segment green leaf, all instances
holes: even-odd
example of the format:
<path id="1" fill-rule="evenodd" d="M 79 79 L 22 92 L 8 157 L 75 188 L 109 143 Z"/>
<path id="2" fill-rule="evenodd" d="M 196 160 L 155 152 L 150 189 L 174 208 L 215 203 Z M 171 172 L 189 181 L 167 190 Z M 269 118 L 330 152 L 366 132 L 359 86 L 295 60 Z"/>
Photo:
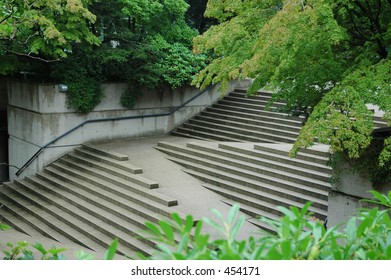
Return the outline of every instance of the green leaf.
<path id="1" fill-rule="evenodd" d="M 170 241 L 174 241 L 174 233 L 172 228 L 170 224 L 166 222 L 161 220 L 160 222 L 159 220 L 159 224 L 161 228 L 166 236 L 166 238 Z"/>
<path id="2" fill-rule="evenodd" d="M 182 224 L 182 220 L 178 214 L 179 213 L 172 213 L 172 214 L 171 216 L 174 221 L 180 226 L 182 226 L 183 222 Z"/>
<path id="3" fill-rule="evenodd" d="M 356 223 L 356 218 L 351 218 L 348 222 L 345 230 L 347 235 L 348 242 L 354 242 L 356 237 L 357 228 Z"/>
<path id="4" fill-rule="evenodd" d="M 192 228 L 193 228 L 194 224 L 194 221 L 192 216 L 190 215 L 189 214 L 186 218 L 185 223 L 184 232 L 189 233 L 190 233 Z"/>
<path id="5" fill-rule="evenodd" d="M 80 251 L 76 251 L 75 255 L 76 259 L 81 260 L 93 260 L 94 258 L 95 257 L 91 254 L 87 253 L 82 250 L 78 250 Z"/>
<path id="6" fill-rule="evenodd" d="M 116 252 L 118 245 L 118 239 L 114 239 L 110 246 L 107 250 L 104 255 L 104 259 L 107 260 L 113 260 L 116 253 Z"/>
<path id="7" fill-rule="evenodd" d="M 240 205 L 235 203 L 230 209 L 228 213 L 227 223 L 230 224 L 232 224 L 240 209 Z"/>
<path id="8" fill-rule="evenodd" d="M 4 224 L 3 224 L 0 223 L 0 230 L 8 230 L 12 228 L 8 225 Z"/>
<path id="9" fill-rule="evenodd" d="M 150 233 L 157 237 L 161 237 L 162 235 L 161 231 L 160 230 L 156 225 L 152 223 L 147 221 L 145 224 L 148 229 L 149 229 L 149 233 Z"/>
<path id="10" fill-rule="evenodd" d="M 231 236 L 232 239 L 235 239 L 239 231 L 242 227 L 244 222 L 244 217 L 242 216 L 240 216 L 238 220 L 236 222 L 232 229 Z"/>
<path id="11" fill-rule="evenodd" d="M 42 255 L 46 255 L 48 253 L 46 249 L 44 249 L 43 245 L 40 243 L 35 243 L 37 244 L 33 245 L 34 248 L 38 250 L 38 251 L 42 253 Z"/>

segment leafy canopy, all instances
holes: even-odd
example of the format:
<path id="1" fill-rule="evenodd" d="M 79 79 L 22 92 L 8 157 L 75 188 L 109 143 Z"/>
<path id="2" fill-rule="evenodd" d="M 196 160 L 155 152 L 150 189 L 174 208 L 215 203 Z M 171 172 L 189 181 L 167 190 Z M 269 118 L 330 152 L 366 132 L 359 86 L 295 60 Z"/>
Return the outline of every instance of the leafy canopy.
<path id="1" fill-rule="evenodd" d="M 224 88 L 229 80 L 249 77 L 255 79 L 250 89 L 250 94 L 263 87 L 267 87 L 276 93 L 272 101 L 287 100 L 287 111 L 297 110 L 310 115 L 294 147 L 293 154 L 300 147 L 310 146 L 316 140 L 331 145 L 332 150 L 336 152 L 342 151 L 350 158 L 359 158 L 372 141 L 373 124 L 370 112 L 365 104 L 376 105 L 385 112 L 384 119 L 391 125 L 391 65 L 389 52 L 391 45 L 391 2 L 386 0 L 358 0 L 354 1 L 332 0 L 295 0 L 275 1 L 271 0 L 237 1 L 209 0 L 205 15 L 217 19 L 219 24 L 210 28 L 207 32 L 195 38 L 194 47 L 197 52 L 204 52 L 210 55 L 211 63 L 198 74 L 192 82 L 198 86 L 205 87 L 212 83 L 221 82 Z M 384 147 L 378 156 L 377 165 L 391 167 L 391 138 L 384 140 Z"/>
<path id="2" fill-rule="evenodd" d="M 98 45 L 100 40 L 92 33 L 89 27 L 96 19 L 95 15 L 88 10 L 89 0 L 3 0 L 0 9 L 0 74 L 8 74 L 18 69 L 18 56 L 22 56 L 43 61 L 55 61 L 65 57 L 72 49 L 73 43 L 80 43 L 84 42 L 89 44 Z"/>
<path id="3" fill-rule="evenodd" d="M 103 96 L 99 83 L 106 81 L 127 81 L 130 87 L 120 100 L 125 107 L 131 107 L 139 96 L 141 87 L 156 88 L 176 88 L 188 83 L 204 64 L 205 56 L 192 54 L 192 38 L 197 35 L 197 30 L 189 26 L 188 22 L 192 23 L 193 14 L 186 14 L 189 4 L 184 0 L 35 0 L 29 1 L 7 0 L 0 9 L 0 74 L 7 75 L 26 73 L 32 77 L 41 81 L 51 81 L 68 84 L 68 106 L 82 113 L 90 112 L 100 101 Z M 198 8 L 202 8 L 202 4 L 198 4 Z"/>

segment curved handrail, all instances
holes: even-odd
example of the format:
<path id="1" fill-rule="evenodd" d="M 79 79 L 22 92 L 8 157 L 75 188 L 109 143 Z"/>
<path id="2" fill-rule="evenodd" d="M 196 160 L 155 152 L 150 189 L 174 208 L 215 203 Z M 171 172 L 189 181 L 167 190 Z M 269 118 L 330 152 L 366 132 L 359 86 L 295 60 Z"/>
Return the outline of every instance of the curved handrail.
<path id="1" fill-rule="evenodd" d="M 102 118 L 87 120 L 70 129 L 47 143 L 41 146 L 37 152 L 20 168 L 18 170 L 15 174 L 17 177 L 42 153 L 42 151 L 52 144 L 68 135 L 69 134 L 78 129 L 86 124 L 100 122 L 117 121 L 135 119 L 146 118 L 157 117 L 168 116 L 173 114 L 177 111 L 185 106 L 192 101 L 197 98 L 201 95 L 215 86 L 216 85 L 211 85 L 206 88 L 185 102 L 180 105 L 173 108 L 170 112 L 166 113 L 154 114 L 142 115 L 123 117 Z"/>

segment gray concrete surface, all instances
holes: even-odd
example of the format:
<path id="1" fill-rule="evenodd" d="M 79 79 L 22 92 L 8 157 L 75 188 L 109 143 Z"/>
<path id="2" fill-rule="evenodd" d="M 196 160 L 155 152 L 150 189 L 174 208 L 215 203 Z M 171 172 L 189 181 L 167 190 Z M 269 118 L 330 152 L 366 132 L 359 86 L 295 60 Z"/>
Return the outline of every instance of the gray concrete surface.
<path id="1" fill-rule="evenodd" d="M 174 198 L 178 199 L 178 205 L 172 208 L 175 212 L 175 208 L 185 214 L 190 214 L 199 219 L 203 217 L 208 217 L 217 221 L 218 219 L 211 210 L 213 208 L 219 210 L 225 217 L 231 207 L 221 202 L 223 197 L 201 186 L 201 181 L 181 171 L 182 167 L 166 159 L 166 155 L 154 148 L 159 141 L 168 141 L 172 143 L 178 143 L 197 142 L 197 140 L 163 135 L 161 136 L 143 138 L 126 140 L 116 140 L 100 143 L 93 144 L 104 149 L 128 155 L 130 163 L 143 169 L 143 177 L 155 181 L 159 183 L 159 187 L 156 191 Z M 100 251 L 92 252 L 82 248 L 80 245 L 70 242 L 58 243 L 40 235 L 27 236 L 14 230 L 8 230 L 6 231 L 0 231 L 0 250 L 6 249 L 6 242 L 10 242 L 14 243 L 25 240 L 31 243 L 40 242 L 47 248 L 54 246 L 58 248 L 64 247 L 69 249 L 64 253 L 67 259 L 75 259 L 75 252 L 81 249 L 86 252 L 92 253 L 96 259 L 100 259 L 104 257 L 105 247 Z M 258 228 L 246 222 L 238 235 L 238 239 L 246 239 L 251 234 L 258 231 Z M 205 223 L 204 229 L 213 237 L 221 237 L 221 235 Z M 242 213 L 241 214 L 247 219 L 249 217 Z M 119 255 L 117 258 L 122 259 Z"/>
<path id="2" fill-rule="evenodd" d="M 164 135 L 160 136 L 143 138 L 128 140 L 113 141 L 96 144 L 105 149 L 128 155 L 130 163 L 143 169 L 143 176 L 159 183 L 159 192 L 172 197 L 178 199 L 178 206 L 174 206 L 184 214 L 191 214 L 198 218 L 206 217 L 216 219 L 216 217 L 211 210 L 213 208 L 218 210 L 225 215 L 229 212 L 230 207 L 221 201 L 223 197 L 201 186 L 201 181 L 181 171 L 183 167 L 166 159 L 167 155 L 153 148 L 160 141 L 164 141 L 172 143 L 203 142 L 205 141 Z M 246 238 L 252 233 L 258 230 L 256 227 L 246 222 L 238 237 L 241 238 Z M 217 237 L 218 235 L 214 230 L 207 226 L 205 227 L 211 235 Z M 244 214 L 242 214 L 246 218 L 250 218 Z"/>

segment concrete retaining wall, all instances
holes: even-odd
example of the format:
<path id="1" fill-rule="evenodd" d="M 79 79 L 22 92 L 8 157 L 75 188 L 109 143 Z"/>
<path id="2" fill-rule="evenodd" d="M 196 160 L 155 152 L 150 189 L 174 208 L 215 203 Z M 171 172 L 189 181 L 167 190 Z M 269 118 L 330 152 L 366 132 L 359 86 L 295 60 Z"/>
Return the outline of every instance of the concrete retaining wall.
<path id="1" fill-rule="evenodd" d="M 8 180 L 8 165 L 7 167 L 8 159 L 8 139 L 7 118 L 7 107 L 8 103 L 7 92 L 7 85 L 5 80 L 0 78 L 0 183 Z"/>
<path id="2" fill-rule="evenodd" d="M 58 86 L 54 85 L 37 84 L 16 81 L 8 83 L 8 94 L 9 104 L 8 108 L 9 154 L 9 161 L 11 165 L 20 167 L 43 145 L 83 122 L 89 120 L 155 114 L 168 113 L 200 92 L 195 87 L 186 87 L 178 89 L 174 92 L 159 93 L 150 91 L 144 93 L 132 110 L 124 109 L 119 102 L 122 92 L 126 90 L 126 84 L 104 84 L 105 99 L 90 113 L 83 115 L 69 110 L 66 105 L 66 93 L 59 92 Z M 36 172 L 82 143 L 123 138 L 132 138 L 163 134 L 167 133 L 211 104 L 219 99 L 221 95 L 217 87 L 213 87 L 172 115 L 164 117 L 156 117 L 93 123 L 87 124 L 51 145 L 19 176 L 20 178 Z M 249 81 L 231 82 L 230 90 L 235 87 L 245 87 L 249 86 Z M 16 168 L 10 167 L 9 176 L 11 180 L 15 179 Z"/>
<path id="3" fill-rule="evenodd" d="M 328 205 L 328 225 L 333 226 L 347 221 L 351 216 L 355 215 L 359 208 L 371 208 L 375 206 L 361 200 L 365 199 L 371 199 L 373 198 L 369 191 L 374 190 L 385 194 L 389 191 L 391 191 L 391 186 L 388 184 L 378 185 L 374 186 L 368 179 L 368 176 L 353 172 L 347 163 L 339 163 L 335 170 L 338 170 L 338 181 L 332 184 L 332 189 L 329 194 Z"/>

